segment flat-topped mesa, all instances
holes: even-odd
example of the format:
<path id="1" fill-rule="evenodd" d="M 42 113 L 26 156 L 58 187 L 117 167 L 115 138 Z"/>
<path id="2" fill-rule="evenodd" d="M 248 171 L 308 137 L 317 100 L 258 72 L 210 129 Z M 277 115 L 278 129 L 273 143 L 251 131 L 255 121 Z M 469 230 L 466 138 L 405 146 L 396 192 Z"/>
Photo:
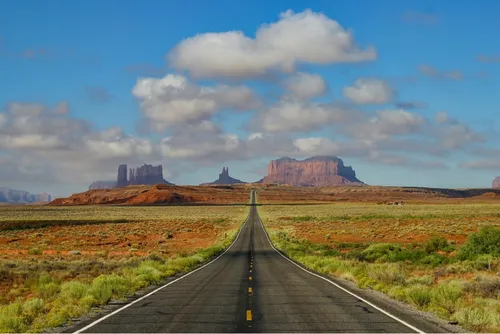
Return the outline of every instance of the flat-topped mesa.
<path id="1" fill-rule="evenodd" d="M 246 183 L 240 180 L 236 179 L 235 179 L 229 176 L 229 172 L 228 167 L 223 167 L 222 171 L 219 175 L 219 178 L 213 182 L 209 183 L 203 183 L 199 185 L 221 184 L 227 185 L 230 184 L 241 184 Z"/>
<path id="2" fill-rule="evenodd" d="M 497 177 L 493 180 L 492 184 L 492 188 L 499 189 L 500 189 L 500 176 L 498 177 Z"/>
<path id="3" fill-rule="evenodd" d="M 363 185 L 364 183 L 357 179 L 355 172 L 350 166 L 344 166 L 342 159 L 334 156 L 315 156 L 301 161 L 288 157 L 284 157 L 270 162 L 268 166 L 268 175 L 263 179 L 262 183 L 267 184 L 286 184 L 294 186 L 324 186 L 347 185 Z"/>

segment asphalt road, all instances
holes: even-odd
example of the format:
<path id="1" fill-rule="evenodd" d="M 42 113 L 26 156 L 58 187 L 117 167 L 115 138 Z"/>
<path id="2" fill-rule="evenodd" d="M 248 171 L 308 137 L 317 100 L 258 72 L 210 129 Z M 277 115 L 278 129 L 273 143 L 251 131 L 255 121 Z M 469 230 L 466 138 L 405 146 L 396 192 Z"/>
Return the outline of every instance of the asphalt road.
<path id="1" fill-rule="evenodd" d="M 210 264 L 172 283 L 158 291 L 115 312 L 106 318 L 82 325 L 79 331 L 86 332 L 287 332 L 415 332 L 417 330 L 435 332 L 441 331 L 420 319 L 412 319 L 407 315 L 395 315 L 399 320 L 395 319 L 356 296 L 352 295 L 331 283 L 304 270 L 282 256 L 271 246 L 257 213 L 257 207 L 252 205 L 250 213 L 237 238 L 228 251 Z M 255 204 L 255 193 L 252 192 L 251 199 Z"/>

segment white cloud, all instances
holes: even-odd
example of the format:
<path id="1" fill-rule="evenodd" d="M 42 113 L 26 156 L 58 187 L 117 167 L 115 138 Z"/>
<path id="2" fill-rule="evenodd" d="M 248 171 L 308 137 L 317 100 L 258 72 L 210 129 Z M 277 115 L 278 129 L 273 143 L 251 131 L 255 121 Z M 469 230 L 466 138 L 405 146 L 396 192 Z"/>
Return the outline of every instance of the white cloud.
<path id="1" fill-rule="evenodd" d="M 262 25 L 257 31 L 254 39 L 246 36 L 240 31 L 234 31 L 218 33 L 203 33 L 187 39 L 178 44 L 168 56 L 169 61 L 173 67 L 182 70 L 187 70 L 195 77 L 248 77 L 261 75 L 270 70 L 277 70 L 285 72 L 293 72 L 298 63 L 324 64 L 367 61 L 376 59 L 377 53 L 373 47 L 361 48 L 357 46 L 351 31 L 345 29 L 337 22 L 320 13 L 316 13 L 308 10 L 298 13 L 288 10 L 280 15 L 280 20 L 274 23 Z"/>
<path id="2" fill-rule="evenodd" d="M 286 83 L 286 89 L 290 92 L 296 97 L 300 99 L 308 99 L 323 95 L 328 89 L 328 87 L 324 79 L 319 75 L 315 74 L 301 73 L 297 73 L 297 74 L 289 78 Z"/>
<path id="3" fill-rule="evenodd" d="M 117 165 L 124 162 L 135 163 L 156 160 L 159 156 L 156 148 L 150 140 L 128 136 L 118 127 L 111 128 L 100 131 L 93 130 L 90 124 L 83 120 L 54 112 L 42 105 L 17 103 L 10 103 L 1 115 L 5 125 L 0 132 L 0 152 L 8 155 L 7 172 L 0 175 L 0 181 L 6 182 L 50 182 L 77 183 L 89 183 L 97 178 L 101 178 L 104 170 L 115 171 Z"/>
<path id="4" fill-rule="evenodd" d="M 332 104 L 321 104 L 291 99 L 285 99 L 261 111 L 257 117 L 256 126 L 266 132 L 305 132 L 321 128 L 326 126 L 330 126 L 336 122 L 342 123 L 348 120 L 354 112 Z"/>
<path id="5" fill-rule="evenodd" d="M 205 159 L 211 161 L 219 161 L 227 157 L 234 157 L 245 152 L 241 149 L 243 145 L 237 136 L 233 134 L 208 134 L 201 135 L 199 134 L 193 137 L 192 135 L 187 136 L 181 135 L 163 138 L 160 144 L 160 149 L 162 156 L 170 158 L 193 159 Z"/>
<path id="6" fill-rule="evenodd" d="M 366 120 L 348 125 L 344 131 L 348 133 L 352 137 L 368 141 L 368 142 L 386 140 L 394 136 L 401 135 L 406 135 L 414 133 L 418 133 L 419 129 L 427 122 L 423 116 L 400 109 L 396 110 L 385 110 L 377 111 L 375 116 Z"/>
<path id="7" fill-rule="evenodd" d="M 357 80 L 356 80 L 352 86 L 346 87 L 343 90 L 344 96 L 354 103 L 361 104 L 383 104 L 389 102 L 394 97 L 395 93 L 393 89 L 391 88 L 387 82 L 381 80 L 370 78 L 362 78 Z"/>
<path id="8" fill-rule="evenodd" d="M 133 95 L 141 101 L 141 107 L 146 117 L 150 121 L 153 128 L 159 131 L 182 124 L 188 124 L 201 123 L 210 119 L 218 111 L 226 108 L 240 110 L 252 109 L 259 106 L 259 102 L 251 89 L 245 86 L 233 86 L 220 85 L 209 87 L 200 87 L 188 81 L 184 76 L 169 74 L 162 78 L 143 78 L 138 80 L 133 90 Z"/>

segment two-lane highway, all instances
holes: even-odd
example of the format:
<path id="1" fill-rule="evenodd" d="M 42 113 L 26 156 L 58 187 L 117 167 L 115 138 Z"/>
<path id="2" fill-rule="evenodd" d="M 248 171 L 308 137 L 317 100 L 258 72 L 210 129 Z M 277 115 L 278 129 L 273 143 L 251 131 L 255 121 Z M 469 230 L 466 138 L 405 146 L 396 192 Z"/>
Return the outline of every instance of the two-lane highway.
<path id="1" fill-rule="evenodd" d="M 225 253 L 209 264 L 164 286 L 145 296 L 89 324 L 82 325 L 78 332 L 296 332 L 420 332 L 421 319 L 417 327 L 334 285 L 334 283 L 306 271 L 283 256 L 273 248 L 258 215 L 256 206 L 252 205 L 250 212 L 235 241 Z M 440 330 L 427 323 L 425 330 L 435 332 Z M 251 191 L 251 203 L 255 205 L 255 191 Z"/>

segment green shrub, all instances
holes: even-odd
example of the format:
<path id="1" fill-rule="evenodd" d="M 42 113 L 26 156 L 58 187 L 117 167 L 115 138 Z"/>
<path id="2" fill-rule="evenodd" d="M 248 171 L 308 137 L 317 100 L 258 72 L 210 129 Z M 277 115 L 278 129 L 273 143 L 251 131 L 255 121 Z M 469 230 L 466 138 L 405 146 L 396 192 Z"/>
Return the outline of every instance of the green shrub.
<path id="1" fill-rule="evenodd" d="M 448 281 L 450 282 L 439 283 L 432 291 L 431 301 L 434 305 L 445 310 L 448 314 L 452 314 L 457 308 L 459 299 L 462 295 L 462 283 L 455 281 Z"/>
<path id="2" fill-rule="evenodd" d="M 37 248 L 33 248 L 29 250 L 28 249 L 28 254 L 31 255 L 42 255 L 43 253 L 43 251 L 41 249 Z"/>
<path id="3" fill-rule="evenodd" d="M 479 232 L 469 235 L 468 239 L 465 245 L 461 248 L 457 254 L 457 258 L 464 260 L 467 259 L 474 260 L 480 255 L 486 254 L 495 257 L 500 257 L 500 229 L 491 226 L 480 228 Z"/>
<path id="4" fill-rule="evenodd" d="M 23 303 L 22 310 L 22 314 L 26 322 L 30 323 L 43 311 L 44 307 L 44 302 L 42 299 L 38 298 L 34 298 Z"/>
<path id="5" fill-rule="evenodd" d="M 24 318 L 22 314 L 23 309 L 21 301 L 18 300 L 6 306 L 0 307 L 0 332 L 23 332 L 27 330 L 27 325 Z"/>
<path id="6" fill-rule="evenodd" d="M 431 253 L 442 250 L 448 250 L 449 248 L 449 244 L 447 240 L 442 236 L 435 236 L 425 242 L 424 244 L 424 248 L 425 252 L 430 253 Z"/>
<path id="7" fill-rule="evenodd" d="M 431 290 L 426 286 L 421 285 L 417 285 L 409 288 L 405 290 L 406 297 L 409 302 L 413 305 L 419 308 L 423 308 L 428 305 L 431 301 Z"/>
<path id="8" fill-rule="evenodd" d="M 372 264 L 367 267 L 367 276 L 372 279 L 379 282 L 386 284 L 395 285 L 405 285 L 405 277 L 402 266 L 395 264 Z"/>
<path id="9" fill-rule="evenodd" d="M 491 318 L 489 313 L 482 308 L 478 307 L 468 307 L 459 310 L 455 313 L 453 318 L 461 325 L 467 328 L 469 328 L 475 331 L 481 331 L 485 329 L 490 324 Z"/>
<path id="10" fill-rule="evenodd" d="M 143 265 L 140 266 L 140 267 L 135 270 L 136 278 L 139 281 L 143 281 L 149 283 L 157 283 L 161 281 L 162 277 L 162 272 L 157 269 L 151 266 Z"/>
<path id="11" fill-rule="evenodd" d="M 423 275 L 425 276 L 415 276 L 408 279 L 407 283 L 410 285 L 423 285 L 430 286 L 434 284 L 434 279 L 432 276 L 428 275 Z"/>
<path id="12" fill-rule="evenodd" d="M 56 296 L 59 292 L 60 290 L 60 286 L 58 283 L 54 282 L 50 282 L 50 283 L 43 284 L 38 286 L 37 289 L 38 296 L 45 300 L 51 299 Z"/>
<path id="13" fill-rule="evenodd" d="M 492 270 L 493 267 L 495 262 L 495 258 L 491 255 L 487 254 L 489 255 L 483 254 L 485 255 L 478 255 L 476 259 L 472 261 L 472 265 L 474 269 L 481 270 Z"/>
<path id="14" fill-rule="evenodd" d="M 436 267 L 442 264 L 447 262 L 447 258 L 444 256 L 440 254 L 431 254 L 426 256 L 419 261 L 419 263 L 429 265 L 432 267 Z"/>
<path id="15" fill-rule="evenodd" d="M 86 284 L 81 282 L 75 281 L 70 281 L 63 284 L 62 283 L 61 290 L 61 297 L 71 299 L 78 300 L 84 297 L 89 289 L 89 285 Z"/>
<path id="16" fill-rule="evenodd" d="M 362 250 L 362 254 L 365 260 L 369 261 L 374 262 L 381 259 L 386 260 L 392 253 L 401 251 L 401 245 L 388 243 L 377 243 L 371 245 L 363 251 Z"/>
<path id="17" fill-rule="evenodd" d="M 101 304 L 107 303 L 112 297 L 119 298 L 123 297 L 131 290 L 132 286 L 130 281 L 123 277 L 113 274 L 109 275 L 101 275 L 93 280 L 90 291 L 91 295 Z"/>

